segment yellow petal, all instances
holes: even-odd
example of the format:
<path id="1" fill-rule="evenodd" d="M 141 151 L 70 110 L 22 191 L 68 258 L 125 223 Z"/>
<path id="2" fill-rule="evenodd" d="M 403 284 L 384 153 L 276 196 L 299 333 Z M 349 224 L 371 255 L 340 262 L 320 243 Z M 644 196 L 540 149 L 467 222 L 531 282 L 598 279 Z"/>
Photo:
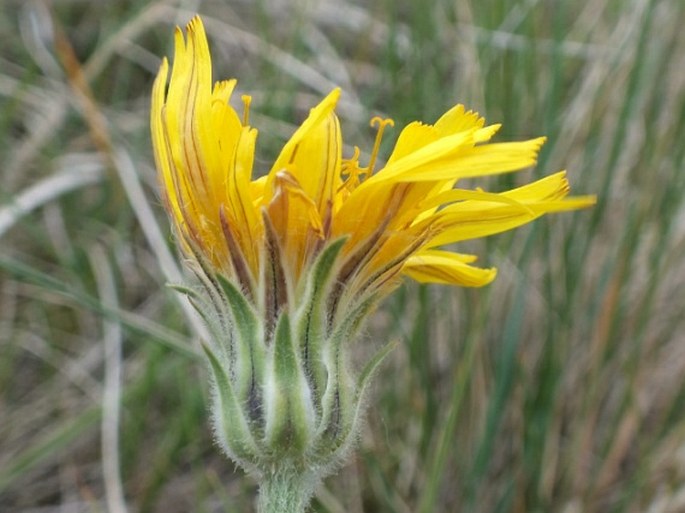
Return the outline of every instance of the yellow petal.
<path id="1" fill-rule="evenodd" d="M 475 143 L 474 136 L 476 130 L 472 129 L 438 139 L 416 150 L 412 151 L 388 164 L 377 173 L 360 185 L 355 191 L 356 192 L 375 183 L 393 181 L 391 182 L 424 180 L 416 170 L 426 171 L 433 169 L 433 165 L 449 155 L 453 156 L 473 147 Z M 425 178 L 425 180 L 443 180 L 450 179 L 450 175 L 446 176 L 442 172 L 442 177 L 434 178 Z"/>
<path id="2" fill-rule="evenodd" d="M 391 178 L 395 181 L 424 181 L 455 180 L 487 175 L 492 175 L 521 170 L 534 165 L 540 148 L 546 139 L 542 137 L 535 139 L 521 142 L 495 143 L 469 147 L 463 146 L 452 152 L 447 152 L 440 158 L 416 162 L 414 166 L 407 166 L 401 170 L 393 169 L 386 178 Z"/>
<path id="3" fill-rule="evenodd" d="M 451 285 L 457 285 L 469 287 L 480 287 L 488 284 L 493 281 L 496 276 L 496 268 L 484 269 L 468 265 L 475 257 L 437 250 L 425 250 L 411 256 L 403 266 L 402 273 L 422 283 L 437 283 Z"/>
<path id="4" fill-rule="evenodd" d="M 275 179 L 275 174 L 289 167 L 296 157 L 301 145 L 305 139 L 311 137 L 324 139 L 320 133 L 322 124 L 331 123 L 330 117 L 333 112 L 341 93 L 340 89 L 336 88 L 314 108 L 310 112 L 307 118 L 284 146 L 269 173 L 268 186 L 270 186 Z"/>
<path id="5" fill-rule="evenodd" d="M 226 163 L 222 182 L 216 185 L 226 192 L 222 204 L 228 213 L 227 217 L 232 226 L 242 250 L 251 268 L 256 272 L 259 267 L 259 255 L 261 239 L 263 234 L 262 218 L 258 213 L 258 208 L 252 201 L 250 185 L 250 178 L 253 162 L 257 131 L 249 127 L 242 127 L 238 133 L 234 156 Z"/>
<path id="6" fill-rule="evenodd" d="M 170 156 L 173 182 L 179 204 L 183 210 L 186 225 L 182 229 L 197 235 L 201 227 L 209 192 L 205 176 L 204 167 L 192 143 L 194 111 L 198 86 L 198 76 L 194 62 L 196 50 L 190 34 L 187 46 L 181 31 L 178 27 L 175 32 L 175 49 L 174 62 L 165 103 L 162 113 L 162 123 L 166 146 Z M 210 77 L 205 87 L 210 88 Z M 186 151 L 192 145 L 192 151 Z M 189 91 L 192 85 L 193 90 Z"/>
<path id="7" fill-rule="evenodd" d="M 336 191 L 340 188 L 342 181 L 340 176 L 342 157 L 342 141 L 339 122 L 337 116 L 332 112 L 320 122 L 312 126 L 308 133 L 302 137 L 296 152 L 290 158 L 288 169 L 300 184 L 301 188 L 313 201 L 316 205 L 320 216 L 324 218 L 332 207 Z"/>
<path id="8" fill-rule="evenodd" d="M 212 100 L 224 104 L 228 104 L 228 103 L 237 83 L 236 79 L 232 79 L 226 80 L 219 81 L 214 84 L 214 88 L 212 94 Z"/>
<path id="9" fill-rule="evenodd" d="M 483 128 L 486 121 L 473 111 L 466 111 L 463 105 L 459 104 L 448 111 L 433 125 L 428 125 L 418 122 L 412 122 L 403 129 L 392 153 L 387 162 L 387 167 L 402 158 L 442 138 L 454 135 L 461 132 L 473 132 L 473 143 L 480 143 L 489 140 L 501 126 L 495 125 Z"/>
<path id="10" fill-rule="evenodd" d="M 295 177 L 285 169 L 276 174 L 274 182 L 274 189 L 267 210 L 269 218 L 279 239 L 284 256 L 294 277 L 298 276 L 303 266 L 307 263 L 310 251 L 323 236 L 323 225 L 316 206 L 312 199 L 303 190 Z"/>
<path id="11" fill-rule="evenodd" d="M 564 172 L 547 177 L 525 186 L 502 193 L 503 197 L 515 200 L 522 205 L 509 205 L 492 201 L 465 201 L 447 206 L 422 222 L 431 225 L 436 234 L 431 238 L 426 247 L 435 247 L 464 240 L 487 236 L 509 230 L 527 223 L 547 213 L 575 210 L 593 205 L 596 200 L 594 196 L 583 196 L 564 199 L 570 190 Z"/>
<path id="12" fill-rule="evenodd" d="M 439 138 L 439 133 L 433 126 L 423 124 L 419 122 L 412 122 L 402 130 L 395 145 L 394 149 L 387 161 L 386 166 L 390 165 L 425 146 L 434 142 Z"/>
<path id="13" fill-rule="evenodd" d="M 250 182 L 249 188 L 250 192 L 250 196 L 255 207 L 262 204 L 267 177 L 268 176 L 264 175 Z"/>
<path id="14" fill-rule="evenodd" d="M 463 131 L 482 128 L 486 120 L 473 111 L 466 111 L 464 105 L 458 104 L 442 115 L 434 125 L 437 132 L 442 136 L 448 135 Z"/>
<path id="15" fill-rule="evenodd" d="M 163 115 L 166 83 L 169 69 L 168 62 L 165 57 L 162 61 L 158 74 L 153 84 L 150 121 L 155 160 L 162 192 L 167 206 L 176 224 L 181 225 L 183 218 L 179 201 L 175 188 L 173 175 L 174 171 L 173 166 L 167 146 L 164 131 Z"/>
<path id="16" fill-rule="evenodd" d="M 527 206 L 516 199 L 503 193 L 491 193 L 480 190 L 450 189 L 439 194 L 428 197 L 417 205 L 417 210 L 422 212 L 426 210 L 431 210 L 437 207 L 460 201 L 472 200 L 506 204 L 520 208 L 524 212 L 533 213 Z"/>
<path id="17" fill-rule="evenodd" d="M 168 65 L 163 66 L 153 88 L 152 129 L 155 152 L 167 199 L 180 234 L 189 239 L 215 264 L 221 267 L 221 262 L 227 262 L 227 249 L 223 235 L 219 213 L 224 205 L 224 222 L 230 223 L 237 241 L 241 246 L 253 269 L 258 269 L 256 250 L 259 240 L 260 220 L 249 198 L 249 185 L 256 132 L 242 126 L 237 115 L 228 102 L 235 85 L 235 80 L 218 82 L 212 87 L 211 58 L 204 28 L 200 19 L 195 16 L 187 26 L 187 41 L 179 28 L 175 33 L 175 57 L 167 94 L 165 99 L 164 90 Z"/>

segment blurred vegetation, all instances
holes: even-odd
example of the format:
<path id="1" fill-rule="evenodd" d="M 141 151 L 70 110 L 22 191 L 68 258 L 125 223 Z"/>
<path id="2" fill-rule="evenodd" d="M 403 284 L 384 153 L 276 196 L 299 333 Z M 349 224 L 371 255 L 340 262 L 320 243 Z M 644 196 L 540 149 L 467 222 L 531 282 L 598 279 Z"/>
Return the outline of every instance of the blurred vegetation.
<path id="1" fill-rule="evenodd" d="M 471 290 L 405 285 L 375 316 L 367 340 L 396 338 L 402 342 L 377 380 L 367 425 L 355 457 L 319 491 L 315 512 L 677 512 L 685 510 L 685 71 L 684 3 L 679 0 L 362 1 L 250 0 L 165 1 L 5 0 L 0 13 L 0 411 L 0 510 L 10 512 L 122 512 L 122 494 L 130 512 L 251 512 L 255 484 L 217 453 L 207 421 L 206 373 L 197 352 L 198 329 L 182 300 L 164 284 L 181 278 L 157 191 L 148 131 L 149 90 L 162 55 L 171 55 L 172 28 L 200 12 L 207 28 L 217 77 L 238 77 L 240 91 L 254 95 L 251 121 L 260 131 L 256 171 L 263 171 L 309 108 L 337 84 L 345 90 L 340 109 L 348 156 L 355 144 L 368 152 L 373 137 L 367 121 L 377 112 L 394 118 L 398 126 L 415 119 L 431 122 L 458 101 L 503 124 L 503 139 L 550 136 L 537 168 L 479 185 L 497 190 L 566 168 L 575 191 L 600 195 L 594 210 L 539 220 L 532 227 L 459 247 L 500 268 L 497 281 L 487 289 Z"/>

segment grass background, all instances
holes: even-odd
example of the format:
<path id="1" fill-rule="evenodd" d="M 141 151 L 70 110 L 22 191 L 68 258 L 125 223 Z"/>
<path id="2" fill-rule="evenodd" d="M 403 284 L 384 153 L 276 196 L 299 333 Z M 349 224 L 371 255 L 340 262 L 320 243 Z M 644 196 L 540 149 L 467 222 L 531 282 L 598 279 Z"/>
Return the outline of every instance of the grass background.
<path id="1" fill-rule="evenodd" d="M 162 55 L 171 55 L 172 27 L 201 12 L 207 28 L 217 77 L 238 77 L 240 91 L 254 95 L 251 120 L 260 132 L 256 171 L 263 171 L 309 108 L 336 84 L 345 90 L 340 110 L 348 156 L 356 144 L 368 153 L 374 135 L 367 122 L 375 114 L 391 115 L 399 126 L 416 118 L 431 122 L 458 101 L 505 125 L 498 140 L 550 136 L 536 169 L 477 185 L 502 189 L 567 167 L 575 192 L 599 194 L 599 204 L 591 211 L 555 216 L 514 232 L 459 247 L 500 268 L 496 283 L 479 291 L 407 284 L 374 315 L 365 343 L 392 338 L 402 341 L 377 379 L 367 423 L 355 457 L 320 490 L 313 507 L 316 512 L 685 512 L 685 63 L 685 3 L 678 0 L 319 1 L 250 0 L 166 1 L 4 0 L 0 15 L 0 366 L 0 512 L 251 512 L 255 483 L 217 453 L 208 429 L 206 373 L 197 352 L 198 327 L 182 301 L 164 283 L 179 280 L 180 270 L 158 195 L 148 132 L 149 91 Z M 397 129 L 385 141 L 386 156 Z"/>

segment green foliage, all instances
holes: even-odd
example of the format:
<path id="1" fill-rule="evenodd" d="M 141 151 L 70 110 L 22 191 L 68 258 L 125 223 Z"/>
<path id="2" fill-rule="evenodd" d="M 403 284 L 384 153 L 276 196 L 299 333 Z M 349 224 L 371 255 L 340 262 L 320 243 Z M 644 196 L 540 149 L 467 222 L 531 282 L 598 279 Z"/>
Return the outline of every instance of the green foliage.
<path id="1" fill-rule="evenodd" d="M 391 339 L 401 341 L 378 371 L 356 457 L 316 493 L 315 512 L 607 512 L 676 511 L 685 480 L 681 451 L 685 445 L 685 352 L 682 347 L 685 305 L 685 71 L 678 60 L 685 52 L 685 4 L 678 0 L 408 1 L 206 1 L 194 4 L 206 22 L 217 78 L 238 77 L 240 90 L 255 95 L 250 118 L 260 131 L 256 169 L 262 174 L 307 111 L 336 84 L 344 89 L 340 112 L 346 141 L 370 153 L 369 118 L 380 110 L 401 125 L 416 118 L 430 123 L 454 103 L 462 102 L 502 126 L 507 139 L 549 136 L 536 170 L 471 184 L 497 191 L 567 167 L 574 192 L 599 194 L 596 209 L 539 220 L 531 227 L 458 248 L 500 268 L 496 282 L 484 290 L 463 290 L 407 284 L 375 313 L 354 358 L 363 363 Z M 213 444 L 207 409 L 210 393 L 199 340 L 207 337 L 186 299 L 164 285 L 183 282 L 158 196 L 148 132 L 149 91 L 161 56 L 170 54 L 173 25 L 191 18 L 184 4 L 165 2 L 8 2 L 12 8 L 0 9 L 0 174 L 0 509 L 12 511 L 65 508 L 116 511 L 118 479 L 130 509 L 144 512 L 251 511 L 255 493 L 253 481 L 220 456 Z M 55 23 L 70 40 L 96 102 L 89 109 L 53 38 Z M 102 435 L 101 419 L 114 411 L 104 398 L 114 385 L 107 378 L 120 365 L 119 444 Z M 103 116 L 110 145 L 99 143 L 92 112 Z M 105 271 L 117 287 L 113 297 L 102 284 Z M 120 358 L 105 347 L 120 344 Z M 384 140 L 385 156 L 394 140 Z"/>

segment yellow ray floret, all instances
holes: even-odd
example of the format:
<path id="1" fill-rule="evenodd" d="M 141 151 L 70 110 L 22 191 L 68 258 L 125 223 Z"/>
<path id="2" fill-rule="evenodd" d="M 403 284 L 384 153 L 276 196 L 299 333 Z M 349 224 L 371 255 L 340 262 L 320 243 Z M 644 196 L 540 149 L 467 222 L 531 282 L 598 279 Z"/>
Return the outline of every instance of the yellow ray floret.
<path id="1" fill-rule="evenodd" d="M 338 281 L 353 293 L 387 291 L 403 274 L 418 281 L 479 287 L 493 280 L 497 271 L 469 265 L 476 258 L 436 249 L 452 243 L 499 233 L 529 222 L 544 214 L 586 208 L 595 202 L 594 196 L 569 197 L 569 184 L 563 171 L 518 188 L 500 193 L 459 187 L 461 179 L 515 172 L 534 165 L 544 137 L 518 142 L 489 142 L 501 125 L 486 125 L 483 118 L 459 104 L 448 111 L 433 125 L 413 121 L 403 129 L 384 166 L 376 169 L 382 133 L 393 121 L 374 118 L 373 124 L 379 131 L 367 165 L 361 165 L 359 149 L 350 158 L 343 158 L 341 128 L 335 109 L 342 91 L 335 89 L 311 110 L 265 175 L 255 178 L 253 168 L 257 131 L 249 125 L 250 96 L 244 96 L 242 117 L 229 104 L 237 82 L 229 79 L 212 84 L 210 53 L 202 21 L 195 16 L 184 33 L 176 29 L 173 69 L 164 58 L 152 90 L 151 129 L 157 169 L 165 203 L 184 251 L 250 290 L 267 277 L 283 276 L 293 289 L 319 253 L 332 241 L 345 237 Z"/>
<path id="2" fill-rule="evenodd" d="M 403 272 L 410 277 L 422 283 L 435 283 L 473 287 L 478 287 L 489 284 L 496 276 L 496 268 L 484 269 L 475 267 L 468 264 L 478 259 L 474 256 L 458 254 L 446 251 L 434 250 L 424 250 L 408 258 L 403 267 Z"/>

